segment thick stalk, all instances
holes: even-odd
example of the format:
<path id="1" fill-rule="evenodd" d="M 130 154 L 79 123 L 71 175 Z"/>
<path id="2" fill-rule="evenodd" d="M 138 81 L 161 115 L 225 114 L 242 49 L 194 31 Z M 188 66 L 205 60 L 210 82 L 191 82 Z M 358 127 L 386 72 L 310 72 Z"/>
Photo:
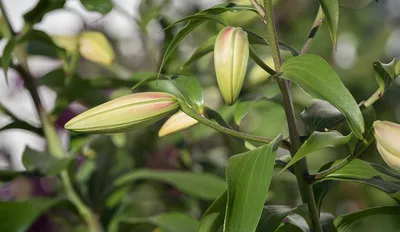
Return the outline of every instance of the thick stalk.
<path id="1" fill-rule="evenodd" d="M 48 149 L 51 154 L 57 157 L 62 157 L 66 155 L 60 139 L 54 125 L 51 121 L 44 108 L 39 95 L 35 81 L 28 68 L 25 49 L 22 45 L 17 45 L 14 51 L 14 53 L 20 65 L 15 66 L 17 71 L 19 71 L 24 81 L 24 83 L 32 98 L 43 128 L 44 134 L 48 145 Z M 87 224 L 89 232 L 101 232 L 102 229 L 94 215 L 91 211 L 82 201 L 74 189 L 67 170 L 63 170 L 60 176 L 68 198 L 75 206 Z M 6 22 L 8 39 L 15 39 L 16 35 L 12 28 L 1 0 L 0 1 L 0 8 L 4 22 L 5 24 Z"/>
<path id="2" fill-rule="evenodd" d="M 319 221 L 319 213 L 315 201 L 312 186 L 307 182 L 306 178 L 309 174 L 309 172 L 306 159 L 304 158 L 294 165 L 295 173 L 299 189 L 303 203 L 307 203 L 313 226 L 312 231 L 318 232 L 322 232 L 322 228 Z M 281 92 L 286 116 L 290 135 L 290 140 L 292 144 L 290 153 L 293 157 L 301 145 L 300 137 L 298 131 L 291 94 L 291 82 L 281 79 L 277 79 Z M 272 0 L 264 0 L 265 14 L 268 40 L 269 40 L 276 72 L 280 72 L 280 68 L 282 63 L 278 42 L 277 35 L 275 28 L 272 11 Z"/>

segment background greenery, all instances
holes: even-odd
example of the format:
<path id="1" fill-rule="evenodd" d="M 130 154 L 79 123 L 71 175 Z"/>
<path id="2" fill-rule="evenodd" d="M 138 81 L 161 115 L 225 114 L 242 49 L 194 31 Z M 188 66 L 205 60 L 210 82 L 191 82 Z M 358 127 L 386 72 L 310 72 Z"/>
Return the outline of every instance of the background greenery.
<path id="1" fill-rule="evenodd" d="M 76 179 L 73 183 L 83 200 L 98 216 L 103 226 L 111 231 L 158 231 L 189 231 L 211 203 L 224 189 L 225 166 L 229 157 L 245 151 L 236 141 L 200 124 L 189 130 L 160 138 L 156 135 L 163 121 L 149 127 L 124 134 L 106 135 L 84 135 L 69 133 L 69 153 L 77 158 L 68 163 L 70 174 Z M 76 81 L 65 90 L 64 81 L 66 73 L 60 69 L 49 72 L 38 81 L 53 90 L 58 94 L 51 115 L 59 127 L 59 133 L 64 133 L 61 128 L 66 121 L 77 113 L 69 103 L 78 102 L 87 107 L 92 107 L 107 100 L 130 92 L 130 88 L 140 79 L 140 72 L 157 72 L 162 55 L 174 35 L 182 25 L 163 31 L 162 29 L 181 17 L 195 13 L 204 7 L 201 3 L 189 3 L 143 0 L 139 7 L 139 15 L 131 17 L 124 8 L 117 7 L 113 9 L 128 18 L 139 29 L 137 35 L 140 40 L 121 49 L 121 38 L 109 38 L 115 46 L 118 66 L 103 67 L 82 59 L 79 63 Z M 387 63 L 400 54 L 400 11 L 400 2 L 395 0 L 381 0 L 361 9 L 340 8 L 340 17 L 338 47 L 334 52 L 327 26 L 323 24 L 309 52 L 324 57 L 336 71 L 358 102 L 368 98 L 377 88 L 372 63 L 377 60 Z M 25 211 L 27 219 L 17 223 L 26 223 L 23 228 L 33 231 L 84 231 L 83 223 L 73 207 L 67 202 L 62 201 L 61 184 L 58 178 L 15 172 L 8 169 L 1 172 L 0 197 L 4 200 L 23 200 L 32 197 L 45 197 L 27 205 L 20 204 L 0 208 L 0 229 L 6 223 L 11 223 Z M 181 69 L 194 50 L 212 36 L 216 35 L 222 27 L 211 22 L 201 26 L 185 39 L 164 67 L 163 73 L 174 73 L 197 77 L 204 90 L 206 105 L 216 110 L 229 122 L 233 122 L 234 106 L 224 106 L 216 84 L 212 53 Z M 391 206 L 397 204 L 393 198 L 370 186 L 349 182 L 335 182 L 322 204 L 322 211 L 337 216 L 376 206 Z M 310 0 L 276 0 L 275 5 L 275 15 L 280 41 L 287 43 L 299 50 L 304 43 L 318 9 L 318 2 Z M 249 133 L 274 138 L 281 132 L 287 137 L 287 127 L 283 108 L 276 100 L 258 101 L 245 117 L 240 129 Z M 294 176 L 287 173 L 278 174 L 277 169 L 272 181 L 267 204 L 297 206 L 300 200 Z M 251 60 L 241 97 L 250 99 L 256 93 L 271 97 L 280 90 L 273 81 L 265 79 L 265 74 L 259 71 Z M 374 112 L 369 113 L 372 118 L 399 122 L 400 114 L 399 108 L 400 86 L 398 81 L 387 92 L 383 98 L 374 105 Z M 397 231 L 400 226 L 399 216 L 374 216 L 354 223 L 347 231 Z M 235 26 L 240 26 L 264 36 L 266 32 L 257 15 L 250 12 L 230 13 L 223 13 L 223 18 Z M 318 171 L 322 164 L 347 156 L 345 149 L 325 149 L 309 156 L 309 165 L 312 172 Z M 32 41 L 26 46 L 30 55 L 42 55 L 54 57 L 54 49 L 42 41 Z M 311 98 L 295 85 L 293 91 L 297 114 L 304 110 Z M 361 159 L 385 165 L 374 146 L 370 146 Z M 106 14 L 111 8 L 107 0 L 98 8 L 96 1 L 82 0 L 88 10 L 96 10 Z M 108 32 L 92 22 L 85 24 L 84 30 L 98 30 Z M 178 177 L 172 177 L 162 170 L 189 171 Z M 265 47 L 255 47 L 259 55 L 268 59 L 270 55 Z M 1 131 L 20 129 L 20 123 L 14 127 L 5 124 Z M 142 51 L 140 55 L 124 52 L 127 48 L 135 51 L 137 45 Z M 195 173 L 208 173 L 214 176 L 191 177 Z M 157 88 L 170 89 L 167 83 L 160 82 Z M 187 6 L 174 11 L 170 9 L 180 4 Z M 4 146 L 4 157 L 13 156 Z M 139 88 L 145 90 L 156 87 L 146 85 Z M 33 170 L 39 175 L 49 170 Z M 2 144 L 7 143 L 7 137 L 1 136 Z M 287 154 L 283 151 L 278 150 L 279 157 Z M 24 160 L 25 167 L 29 170 L 29 161 Z M 25 150 L 25 154 L 33 154 L 32 150 Z M 250 4 L 243 0 L 235 3 Z M 12 170 L 13 164 L 7 163 Z M 347 128 L 339 128 L 345 132 Z M 30 226 L 32 220 L 37 221 Z"/>

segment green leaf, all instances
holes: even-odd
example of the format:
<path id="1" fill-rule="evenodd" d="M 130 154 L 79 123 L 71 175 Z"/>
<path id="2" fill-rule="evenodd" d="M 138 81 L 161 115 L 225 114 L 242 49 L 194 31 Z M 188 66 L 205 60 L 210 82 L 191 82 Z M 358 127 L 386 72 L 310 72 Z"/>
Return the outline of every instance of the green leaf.
<path id="1" fill-rule="evenodd" d="M 191 56 L 185 63 L 182 67 L 183 68 L 187 67 L 188 66 L 197 60 L 203 57 L 214 50 L 214 46 L 217 36 L 218 35 L 215 35 L 211 37 L 205 42 L 196 49 Z"/>
<path id="2" fill-rule="evenodd" d="M 35 24 L 41 21 L 45 14 L 49 12 L 63 7 L 66 1 L 67 0 L 40 0 L 34 8 L 24 15 L 24 17 L 25 23 L 29 23 L 30 27 L 31 27 Z"/>
<path id="3" fill-rule="evenodd" d="M 1 59 L 1 65 L 5 76 L 6 82 L 8 79 L 8 69 L 11 63 L 12 59 L 12 53 L 14 49 L 17 44 L 15 40 L 10 40 L 5 47 L 3 51 L 3 55 Z"/>
<path id="4" fill-rule="evenodd" d="M 182 67 L 184 68 L 188 66 L 199 59 L 203 57 L 214 50 L 214 45 L 217 35 L 214 35 L 196 49 L 186 63 Z M 269 42 L 266 39 L 259 35 L 250 31 L 245 30 L 248 34 L 249 43 L 253 45 L 264 45 L 269 46 Z M 299 54 L 295 49 L 290 46 L 283 43 L 279 43 L 280 48 L 283 55 L 289 53 L 290 55 L 284 56 L 287 58 L 299 55 Z M 250 57 L 261 67 L 265 68 L 266 64 L 258 56 L 254 49 L 250 46 Z"/>
<path id="5" fill-rule="evenodd" d="M 199 113 L 203 113 L 204 109 L 204 101 L 202 88 L 200 84 L 195 77 L 176 75 L 170 76 L 160 75 L 159 78 L 166 80 L 172 83 L 174 87 L 175 87 L 185 100 L 190 106 L 195 108 Z M 158 75 L 151 75 L 141 81 L 135 85 L 132 89 L 134 89 L 141 85 L 158 79 Z"/>
<path id="6" fill-rule="evenodd" d="M 330 174 L 324 178 L 316 182 L 320 182 L 330 180 L 346 181 L 351 182 L 355 182 L 369 185 L 385 192 L 397 199 L 400 199 L 400 174 L 395 173 L 381 166 L 376 164 L 370 163 L 357 159 L 356 159 L 351 162 L 337 171 Z M 334 166 L 342 160 L 337 160 L 330 166 Z"/>
<path id="7" fill-rule="evenodd" d="M 351 137 L 351 134 L 344 136 L 340 133 L 336 131 L 326 132 L 321 132 L 315 131 L 302 145 L 288 164 L 283 168 L 281 172 L 282 172 L 295 163 L 306 156 L 312 153 L 328 147 L 336 147 L 348 143 Z"/>
<path id="8" fill-rule="evenodd" d="M 318 98 L 328 101 L 341 111 L 348 121 L 350 127 L 354 133 L 359 139 L 363 139 L 363 134 L 365 130 L 364 121 L 362 114 L 356 102 L 351 94 L 335 72 L 325 60 L 318 56 L 309 54 L 306 54 L 291 58 L 283 64 L 281 70 L 283 73 L 283 78 L 287 79 L 297 84 L 310 94 Z"/>
<path id="9" fill-rule="evenodd" d="M 320 182 L 313 185 L 313 189 L 315 201 L 317 205 L 318 211 L 320 212 L 322 205 L 323 200 L 333 183 L 332 182 L 334 181 L 323 181 L 325 182 Z"/>
<path id="10" fill-rule="evenodd" d="M 284 224 L 278 228 L 277 232 L 304 232 L 301 228 L 295 225 L 290 223 L 285 223 L 287 224 Z"/>
<path id="11" fill-rule="evenodd" d="M 226 174 L 228 189 L 228 197 L 227 204 L 224 227 L 224 231 L 233 231 L 242 232 L 255 231 L 262 213 L 263 206 L 267 197 L 268 192 L 273 170 L 276 153 L 279 143 L 283 135 L 279 135 L 274 141 L 267 145 L 262 146 L 248 152 L 232 156 L 228 161 L 226 170 Z"/>
<path id="12" fill-rule="evenodd" d="M 400 206 L 378 206 L 380 207 L 368 208 L 368 209 L 349 214 L 341 216 L 336 218 L 333 223 L 335 228 L 337 232 L 345 232 L 350 230 L 348 230 L 355 222 L 356 224 L 359 220 L 369 218 L 374 216 L 383 215 L 391 215 L 400 216 Z"/>
<path id="13" fill-rule="evenodd" d="M 247 114 L 250 109 L 257 100 L 255 101 L 241 101 L 236 104 L 236 107 L 234 113 L 234 120 L 236 125 L 240 125 L 240 124 L 243 119 Z"/>
<path id="14" fill-rule="evenodd" d="M 277 230 L 285 218 L 293 212 L 293 209 L 286 206 L 280 205 L 267 205 L 269 206 L 264 206 L 260 221 L 257 227 L 257 228 L 256 232 L 262 232 L 267 231 L 272 232 L 277 231 Z"/>
<path id="15" fill-rule="evenodd" d="M 146 218 L 133 218 L 125 216 L 121 216 L 117 221 L 117 223 L 123 223 L 136 224 L 149 223 L 154 225 L 169 232 L 196 232 L 199 225 L 198 221 L 182 213 L 176 212 L 167 212 L 169 213 L 164 213 L 154 216 Z M 109 231 L 118 231 L 117 227 Z"/>
<path id="16" fill-rule="evenodd" d="M 188 35 L 196 28 L 205 22 L 211 19 L 216 19 L 211 16 L 209 17 L 203 15 L 218 15 L 227 11 L 234 12 L 239 12 L 244 10 L 248 10 L 256 12 L 254 8 L 250 6 L 245 6 L 237 5 L 233 3 L 223 3 L 225 4 L 220 4 L 199 12 L 194 15 L 188 17 L 196 17 L 194 16 L 202 17 L 202 19 L 197 19 L 189 21 L 182 30 L 179 31 L 168 46 L 165 52 L 160 65 L 159 72 L 160 73 L 169 58 L 173 53 L 183 39 Z M 217 21 L 221 21 L 218 18 Z M 182 20 L 185 21 L 185 19 Z"/>
<path id="17" fill-rule="evenodd" d="M 320 3 L 325 16 L 333 43 L 335 50 L 337 46 L 337 37 L 339 21 L 339 5 L 338 0 L 319 0 Z"/>
<path id="18" fill-rule="evenodd" d="M 67 168 L 70 163 L 72 159 L 71 157 L 59 158 L 47 153 L 40 152 L 33 150 L 28 147 L 26 147 L 22 157 L 22 161 L 26 169 L 31 172 L 37 172 L 44 175 L 49 176 L 54 176 L 58 174 L 63 170 Z"/>
<path id="19" fill-rule="evenodd" d="M 152 180 L 161 181 L 169 184 L 173 186 L 184 193 L 204 199 L 209 200 L 213 200 L 220 196 L 222 192 L 226 189 L 226 185 L 224 181 L 220 178 L 216 176 L 209 174 L 203 174 L 190 172 L 178 171 L 160 171 L 143 169 L 130 172 L 122 176 L 115 181 L 114 184 L 115 187 L 120 187 L 124 185 L 129 184 L 134 181 L 141 180 Z"/>
<path id="20" fill-rule="evenodd" d="M 224 26 L 228 26 L 227 22 L 221 17 L 210 14 L 194 14 L 196 15 L 191 15 L 181 19 L 173 23 L 164 29 L 165 30 L 167 30 L 174 26 L 175 26 L 180 23 L 193 20 L 200 20 L 204 21 L 213 20 L 223 25 Z"/>
<path id="21" fill-rule="evenodd" d="M 382 63 L 378 61 L 374 62 L 373 64 L 376 80 L 380 89 L 381 93 L 384 93 L 388 87 L 392 84 L 397 77 L 395 70 L 396 68 L 397 59 L 395 57 L 390 63 L 386 64 Z"/>
<path id="22" fill-rule="evenodd" d="M 223 191 L 225 192 L 212 203 L 212 204 L 206 211 L 203 215 L 199 225 L 198 232 L 215 232 L 222 231 L 222 227 L 224 223 L 225 213 L 226 213 L 227 195 L 227 191 Z"/>
<path id="23" fill-rule="evenodd" d="M 337 123 L 341 121 L 344 117 L 342 113 L 330 103 L 326 101 L 317 99 L 313 99 L 308 107 L 307 106 L 301 114 L 301 116 L 307 128 L 307 131 L 311 132 L 314 131 L 325 130 L 326 128 L 330 128 Z"/>
<path id="24" fill-rule="evenodd" d="M 111 11 L 113 7 L 111 0 L 81 0 L 82 5 L 89 11 L 95 11 L 105 14 Z"/>
<path id="25" fill-rule="evenodd" d="M 17 231 L 27 231 L 32 223 L 43 213 L 50 208 L 61 201 L 57 199 L 41 198 L 33 198 L 28 200 L 20 201 L 14 201 L 0 202 L 0 231 L 16 232 Z"/>
<path id="26" fill-rule="evenodd" d="M 346 0 L 339 0 L 339 5 L 342 7 L 354 9 L 360 9 L 366 7 L 373 2 L 375 1 L 373 0 L 350 0 L 352 1 Z"/>

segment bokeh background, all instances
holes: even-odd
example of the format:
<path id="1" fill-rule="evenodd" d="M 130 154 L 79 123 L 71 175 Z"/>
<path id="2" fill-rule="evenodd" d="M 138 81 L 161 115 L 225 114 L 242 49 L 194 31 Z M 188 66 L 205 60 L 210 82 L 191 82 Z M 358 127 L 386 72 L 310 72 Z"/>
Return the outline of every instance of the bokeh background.
<path id="1" fill-rule="evenodd" d="M 162 122 L 149 127 L 124 134 L 81 136 L 67 132 L 62 128 L 66 121 L 86 109 L 114 97 L 131 92 L 129 88 L 111 88 L 100 91 L 88 89 L 78 89 L 86 93 L 85 98 L 61 109 L 57 103 L 58 90 L 44 84 L 38 88 L 47 111 L 55 117 L 64 146 L 79 153 L 76 172 L 79 187 L 85 195 L 85 201 L 95 209 L 107 220 L 107 207 L 103 194 L 111 182 L 123 173 L 140 168 L 188 170 L 213 173 L 223 177 L 226 162 L 229 157 L 243 151 L 235 141 L 201 125 L 180 133 L 158 139 L 157 133 Z M 34 27 L 53 36 L 68 37 L 77 35 L 83 31 L 94 30 L 103 32 L 112 43 L 116 53 L 118 66 L 108 69 L 83 59 L 79 62 L 78 73 L 82 78 L 91 79 L 100 76 L 117 80 L 128 80 L 131 75 L 138 72 L 157 72 L 164 51 L 172 37 L 183 25 L 179 25 L 171 30 L 162 30 L 169 24 L 181 18 L 225 1 L 221 0 L 113 0 L 114 9 L 106 15 L 87 11 L 78 0 L 68 0 L 64 8 L 50 12 Z M 341 8 L 337 51 L 333 49 L 328 29 L 324 24 L 316 37 L 309 52 L 322 56 L 331 64 L 358 102 L 367 99 L 377 88 L 372 63 L 376 61 L 389 62 L 395 57 L 400 58 L 400 0 L 379 0 L 362 9 Z M 203 86 L 206 105 L 220 112 L 227 121 L 232 121 L 234 107 L 224 106 L 216 84 L 212 53 L 185 68 L 181 68 L 196 48 L 222 28 L 211 21 L 201 26 L 183 41 L 178 50 L 166 65 L 164 72 L 170 74 L 178 73 L 196 76 Z M 186 196 L 167 185 L 152 181 L 140 181 L 130 191 L 123 192 L 125 203 L 133 216 L 145 216 L 172 209 L 183 211 L 197 218 L 210 203 Z M 275 19 L 280 40 L 300 50 L 304 43 L 318 9 L 318 3 L 314 0 L 275 0 Z M 394 200 L 383 193 L 368 186 L 346 182 L 335 184 L 324 200 L 322 211 L 340 215 L 374 206 L 395 204 Z M 40 125 L 33 103 L 16 70 L 8 69 L 9 84 L 5 82 L 4 72 L 0 71 L 0 103 L 20 119 L 36 127 Z M 21 157 L 26 146 L 38 151 L 45 150 L 45 140 L 34 133 L 18 129 L 0 130 L 0 169 L 25 170 Z M 287 135 L 287 127 L 282 106 L 275 101 L 257 102 L 246 117 L 240 129 L 247 132 L 271 138 L 282 132 Z M 9 182 L 0 183 L 0 200 L 22 199 L 32 196 L 52 196 L 60 189 L 58 178 L 39 178 L 21 177 Z M 280 175 L 276 174 L 273 179 L 267 204 L 299 205 L 300 201 L 294 176 L 284 173 Z M 374 106 L 373 118 L 400 122 L 400 81 L 397 81 Z M 255 93 L 273 96 L 279 91 L 273 81 L 269 81 L 264 73 L 250 61 L 244 88 L 241 97 L 246 98 Z M 37 4 L 37 0 L 2 0 L 10 16 L 14 31 L 21 31 L 23 24 L 23 15 Z M 33 48 L 28 60 L 31 71 L 37 79 L 60 67 L 61 61 L 49 56 L 37 55 Z M 224 13 L 223 17 L 232 25 L 240 26 L 265 36 L 265 28 L 255 14 L 246 12 L 236 13 Z M 32 227 L 30 231 L 57 231 L 53 228 L 72 231 L 73 227 L 62 213 L 47 213 Z M 400 231 L 400 220 L 396 218 L 381 220 L 376 216 L 373 220 L 364 220 L 353 225 L 363 231 Z M 308 160 L 311 170 L 315 173 L 324 163 L 348 156 L 345 149 L 326 149 L 310 156 Z M 301 89 L 294 87 L 293 93 L 297 111 L 301 112 L 311 99 Z M 361 158 L 384 165 L 373 144 Z M 270 51 L 264 47 L 256 47 L 257 53 L 270 62 Z M 12 120 L 0 112 L 0 128 L 9 124 Z M 0 42 L 0 52 L 8 42 L 3 38 Z M 246 0 L 232 1 L 241 4 L 249 4 Z M 341 3 L 351 5 L 350 0 Z M 278 155 L 286 155 L 283 150 Z M 141 229 L 127 231 L 147 231 Z"/>

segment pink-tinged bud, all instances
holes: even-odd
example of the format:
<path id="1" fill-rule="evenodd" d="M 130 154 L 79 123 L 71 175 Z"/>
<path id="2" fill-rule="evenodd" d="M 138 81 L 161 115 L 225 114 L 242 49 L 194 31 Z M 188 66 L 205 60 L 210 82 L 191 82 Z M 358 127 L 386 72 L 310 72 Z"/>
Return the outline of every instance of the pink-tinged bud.
<path id="1" fill-rule="evenodd" d="M 114 62 L 115 58 L 114 50 L 109 42 L 105 36 L 101 33 L 92 31 L 93 32 L 85 32 L 80 35 L 79 42 L 79 47 L 81 55 L 86 59 L 94 62 L 103 64 L 108 65 Z"/>
<path id="2" fill-rule="evenodd" d="M 177 132 L 181 131 L 190 127 L 191 127 L 199 122 L 198 121 L 185 114 L 183 111 L 178 111 L 178 112 L 171 116 L 163 125 L 159 131 L 158 135 L 160 137 Z"/>
<path id="3" fill-rule="evenodd" d="M 65 126 L 66 129 L 77 132 L 92 133 L 116 133 L 125 132 L 134 129 L 150 125 L 176 111 L 179 107 L 176 97 L 170 94 L 161 92 L 147 92 L 143 93 L 132 94 L 117 98 L 86 111 L 70 120 Z"/>
<path id="4" fill-rule="evenodd" d="M 375 133 L 375 136 L 377 144 L 377 148 L 384 161 L 392 168 L 400 170 L 400 125 L 398 124 L 386 121 L 375 121 L 373 125 Z"/>
<path id="5" fill-rule="evenodd" d="M 247 68 L 249 53 L 249 44 L 246 31 L 245 33 L 241 28 L 231 27 L 223 28 L 218 35 L 215 43 L 214 52 L 214 61 L 217 80 L 221 93 L 227 105 L 230 105 L 234 103 L 240 93 L 243 83 Z"/>

